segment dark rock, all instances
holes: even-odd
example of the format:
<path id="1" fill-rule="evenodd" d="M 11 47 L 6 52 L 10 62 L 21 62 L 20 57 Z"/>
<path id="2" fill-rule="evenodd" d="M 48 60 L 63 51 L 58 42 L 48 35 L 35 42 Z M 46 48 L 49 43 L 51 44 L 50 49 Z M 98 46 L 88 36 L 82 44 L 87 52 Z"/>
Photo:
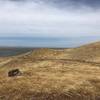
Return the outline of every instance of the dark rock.
<path id="1" fill-rule="evenodd" d="M 12 69 L 14 70 L 10 70 L 8 73 L 8 76 L 11 77 L 17 76 L 21 75 L 21 73 L 19 69 Z"/>

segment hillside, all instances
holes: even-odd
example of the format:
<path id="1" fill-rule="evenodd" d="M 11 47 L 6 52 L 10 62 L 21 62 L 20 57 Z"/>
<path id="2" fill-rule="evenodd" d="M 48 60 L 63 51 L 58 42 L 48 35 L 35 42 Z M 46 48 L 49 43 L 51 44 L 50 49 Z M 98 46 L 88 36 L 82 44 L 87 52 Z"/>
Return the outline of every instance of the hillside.
<path id="1" fill-rule="evenodd" d="M 95 42 L 97 43 L 94 43 L 87 45 L 82 46 L 78 48 L 72 49 L 72 51 L 70 53 L 70 58 L 80 60 L 92 62 L 98 62 L 99 64 L 100 60 L 100 42 Z"/>
<path id="2" fill-rule="evenodd" d="M 67 49 L 55 49 L 43 48 L 34 50 L 20 55 L 5 57 L 0 57 L 0 100 L 100 100 L 100 49 L 100 42 L 96 42 L 98 43 L 94 43 L 82 46 L 77 48 Z M 8 72 L 13 69 L 17 68 L 20 70 L 22 74 L 18 76 L 12 77 L 8 77 Z"/>

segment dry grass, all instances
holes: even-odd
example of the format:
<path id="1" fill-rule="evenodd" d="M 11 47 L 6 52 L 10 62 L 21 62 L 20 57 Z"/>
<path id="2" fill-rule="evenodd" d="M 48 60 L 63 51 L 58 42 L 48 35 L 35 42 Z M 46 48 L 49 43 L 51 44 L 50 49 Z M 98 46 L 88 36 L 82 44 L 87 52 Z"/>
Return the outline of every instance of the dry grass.
<path id="1" fill-rule="evenodd" d="M 98 57 L 99 59 L 99 54 L 98 55 L 95 53 L 99 53 L 100 50 L 99 45 L 97 42 L 95 45 L 93 44 L 90 45 L 72 49 L 67 49 L 63 51 L 59 51 L 51 49 L 41 49 L 32 52 L 27 55 L 17 56 L 13 57 L 9 57 L 10 61 L 7 62 L 8 59 L 5 59 L 5 63 L 1 64 L 0 71 L 0 100 L 100 100 L 100 67 Z M 19 68 L 21 70 L 22 74 L 21 76 L 12 77 L 8 77 L 8 71 L 15 68 Z M 92 64 L 90 55 L 94 56 L 95 60 Z M 87 48 L 91 48 L 93 50 L 87 50 Z M 98 47 L 98 51 L 97 48 L 95 51 L 95 46 Z M 80 58 L 82 59 L 78 59 L 78 55 Z M 89 56 L 90 58 L 87 57 Z"/>

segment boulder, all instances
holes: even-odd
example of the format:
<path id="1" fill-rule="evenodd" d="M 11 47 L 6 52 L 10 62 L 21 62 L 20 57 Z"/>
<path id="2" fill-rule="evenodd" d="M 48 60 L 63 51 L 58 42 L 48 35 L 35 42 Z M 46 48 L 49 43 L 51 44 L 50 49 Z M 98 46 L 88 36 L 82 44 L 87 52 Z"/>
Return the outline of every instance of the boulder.
<path id="1" fill-rule="evenodd" d="M 21 75 L 21 73 L 19 69 L 12 69 L 14 70 L 10 70 L 8 73 L 8 76 L 11 77 L 17 76 Z"/>

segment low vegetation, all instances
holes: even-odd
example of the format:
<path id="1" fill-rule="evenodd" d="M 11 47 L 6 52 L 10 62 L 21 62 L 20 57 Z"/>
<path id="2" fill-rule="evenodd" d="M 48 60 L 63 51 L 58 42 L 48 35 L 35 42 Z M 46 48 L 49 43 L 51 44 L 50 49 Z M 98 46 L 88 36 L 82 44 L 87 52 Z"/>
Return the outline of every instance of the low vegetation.
<path id="1" fill-rule="evenodd" d="M 25 54 L 20 55 L 11 57 L 1 57 L 0 60 L 0 100 L 100 100 L 100 43 L 98 42 L 99 43 L 95 43 L 83 46 L 78 48 L 66 49 L 39 49 L 31 51 Z M 18 69 L 21 71 L 21 75 L 16 76 L 12 77 L 8 77 L 8 72 L 11 70 L 15 70 L 13 69 Z"/>

